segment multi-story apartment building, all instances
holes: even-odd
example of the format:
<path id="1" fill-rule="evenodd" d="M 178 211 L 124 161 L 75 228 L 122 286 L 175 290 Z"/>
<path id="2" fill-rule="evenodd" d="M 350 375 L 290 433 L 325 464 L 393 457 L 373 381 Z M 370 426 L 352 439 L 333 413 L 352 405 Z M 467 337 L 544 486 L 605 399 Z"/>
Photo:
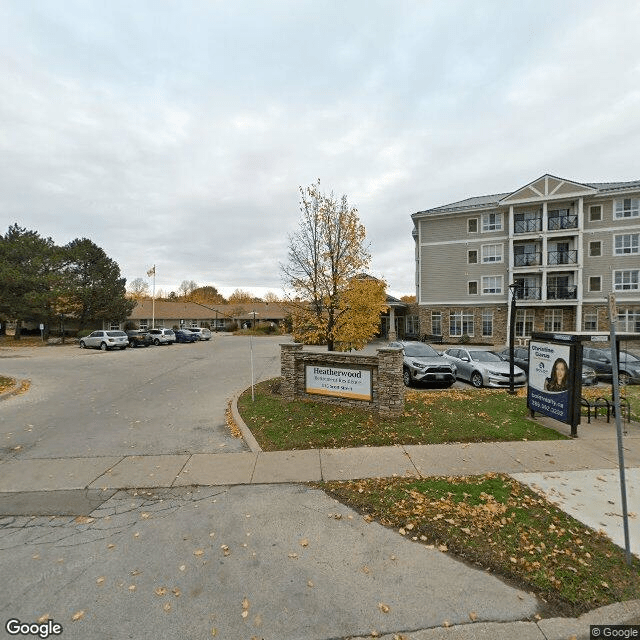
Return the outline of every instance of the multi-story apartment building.
<path id="1" fill-rule="evenodd" d="M 466 336 L 474 343 L 499 345 L 507 343 L 510 308 L 510 284 L 516 293 L 516 338 L 522 343 L 535 331 L 604 331 L 609 329 L 607 295 L 615 293 L 618 313 L 618 331 L 640 332 L 640 181 L 609 183 L 581 183 L 548 175 L 510 193 L 474 197 L 413 214 L 416 268 L 416 285 L 421 334 L 441 335 L 444 342 L 458 342 Z"/>

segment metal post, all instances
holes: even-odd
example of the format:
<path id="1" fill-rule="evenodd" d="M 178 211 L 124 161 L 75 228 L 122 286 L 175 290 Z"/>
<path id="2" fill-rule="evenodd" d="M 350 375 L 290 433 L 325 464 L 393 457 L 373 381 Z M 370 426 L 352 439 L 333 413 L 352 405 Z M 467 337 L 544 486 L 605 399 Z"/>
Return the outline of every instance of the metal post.
<path id="1" fill-rule="evenodd" d="M 515 392 L 514 377 L 515 373 L 514 368 L 514 353 L 515 331 L 516 298 L 516 293 L 518 285 L 512 283 L 509 287 L 511 294 L 510 318 L 509 325 L 509 388 L 508 393 L 514 396 Z"/>
<path id="2" fill-rule="evenodd" d="M 616 307 L 615 296 L 612 292 L 609 296 L 609 313 L 613 387 L 613 405 L 615 414 L 620 478 L 622 511 L 625 542 L 626 562 L 630 567 L 632 560 L 631 555 L 628 516 L 625 475 L 624 458 L 623 437 L 621 421 L 621 412 L 619 391 L 617 342 L 616 331 L 617 314 Z"/>

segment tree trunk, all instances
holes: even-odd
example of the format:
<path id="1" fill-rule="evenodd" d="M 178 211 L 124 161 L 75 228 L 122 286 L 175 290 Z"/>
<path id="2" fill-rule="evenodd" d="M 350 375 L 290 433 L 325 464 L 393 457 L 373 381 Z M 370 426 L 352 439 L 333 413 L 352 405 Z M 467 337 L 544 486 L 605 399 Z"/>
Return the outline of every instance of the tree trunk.
<path id="1" fill-rule="evenodd" d="M 20 340 L 21 338 L 22 320 L 18 319 L 16 322 L 16 324 L 14 336 L 14 340 Z"/>

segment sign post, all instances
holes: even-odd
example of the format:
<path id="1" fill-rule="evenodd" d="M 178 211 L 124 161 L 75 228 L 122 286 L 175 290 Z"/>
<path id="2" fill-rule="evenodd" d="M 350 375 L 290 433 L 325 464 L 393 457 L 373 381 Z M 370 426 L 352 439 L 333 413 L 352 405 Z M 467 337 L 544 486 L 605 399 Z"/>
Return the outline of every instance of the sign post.
<path id="1" fill-rule="evenodd" d="M 611 292 L 608 297 L 609 305 L 609 316 L 612 372 L 613 394 L 613 403 L 616 422 L 617 441 L 618 451 L 622 509 L 626 556 L 626 563 L 631 566 L 631 556 L 629 530 L 626 489 L 624 459 L 623 438 L 621 418 L 618 370 L 618 354 L 616 332 L 617 313 L 615 295 Z"/>

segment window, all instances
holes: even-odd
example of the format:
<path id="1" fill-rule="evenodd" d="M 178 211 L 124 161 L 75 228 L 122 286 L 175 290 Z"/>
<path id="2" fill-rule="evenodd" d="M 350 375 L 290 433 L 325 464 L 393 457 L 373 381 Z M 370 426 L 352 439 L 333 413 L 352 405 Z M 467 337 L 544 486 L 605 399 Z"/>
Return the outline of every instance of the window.
<path id="1" fill-rule="evenodd" d="M 546 309 L 544 317 L 544 331 L 551 332 L 562 331 L 562 323 L 563 313 L 562 309 Z"/>
<path id="2" fill-rule="evenodd" d="M 589 276 L 589 292 L 598 292 L 602 291 L 601 276 Z"/>
<path id="3" fill-rule="evenodd" d="M 432 312 L 431 317 L 431 331 L 432 335 L 438 336 L 442 336 L 442 316 L 441 312 Z"/>
<path id="4" fill-rule="evenodd" d="M 602 205 L 591 205 L 589 208 L 589 220 L 593 222 L 602 220 Z"/>
<path id="5" fill-rule="evenodd" d="M 614 201 L 614 219 L 621 219 L 626 218 L 639 217 L 640 213 L 640 198 L 625 198 Z"/>
<path id="6" fill-rule="evenodd" d="M 477 233 L 478 231 L 478 219 L 476 218 L 470 218 L 472 219 L 468 219 L 468 233 Z"/>
<path id="7" fill-rule="evenodd" d="M 111 322 L 109 326 L 109 330 L 116 331 L 116 330 L 120 330 L 120 324 L 116 322 Z"/>
<path id="8" fill-rule="evenodd" d="M 468 253 L 468 264 L 476 264 L 478 261 L 478 251 L 476 250 L 469 250 Z"/>
<path id="9" fill-rule="evenodd" d="M 473 336 L 474 334 L 474 320 L 472 312 L 467 312 L 459 311 L 450 313 L 450 336 L 454 336 L 460 337 L 464 335 Z"/>
<path id="10" fill-rule="evenodd" d="M 602 241 L 591 241 L 589 244 L 589 255 L 593 257 L 597 257 L 602 255 Z"/>
<path id="11" fill-rule="evenodd" d="M 149 327 L 149 323 L 148 319 L 141 319 L 139 322 L 139 329 L 142 330 L 147 330 Z"/>
<path id="12" fill-rule="evenodd" d="M 624 255 L 639 254 L 639 238 L 640 234 L 626 234 L 614 236 L 614 255 Z"/>
<path id="13" fill-rule="evenodd" d="M 534 314 L 533 310 L 516 309 L 515 332 L 516 336 L 521 338 L 530 337 L 533 331 L 534 325 Z"/>
<path id="14" fill-rule="evenodd" d="M 469 281 L 468 284 L 468 294 L 471 295 L 477 295 L 478 293 L 478 281 Z"/>
<path id="15" fill-rule="evenodd" d="M 419 317 L 416 315 L 408 315 L 406 318 L 405 328 L 407 333 L 413 335 L 417 336 L 419 332 Z"/>
<path id="16" fill-rule="evenodd" d="M 522 212 L 514 213 L 514 233 L 527 233 L 540 231 L 542 228 L 542 215 L 541 211 L 528 211 L 526 212 Z"/>
<path id="17" fill-rule="evenodd" d="M 493 334 L 493 311 L 485 308 L 482 312 L 482 337 L 491 337 Z"/>
<path id="18" fill-rule="evenodd" d="M 634 270 L 626 270 L 614 271 L 614 291 L 635 291 L 639 290 L 640 274 L 640 270 L 636 269 Z"/>
<path id="19" fill-rule="evenodd" d="M 502 230 L 502 213 L 487 213 L 482 216 L 482 232 L 487 232 L 498 231 Z"/>
<path id="20" fill-rule="evenodd" d="M 482 294 L 502 294 L 502 276 L 486 276 L 482 278 Z"/>
<path id="21" fill-rule="evenodd" d="M 633 309 L 631 308 L 619 308 L 617 316 L 618 324 L 618 330 L 623 332 L 640 333 L 640 308 Z"/>
<path id="22" fill-rule="evenodd" d="M 585 312 L 583 316 L 583 331 L 597 331 L 598 327 L 598 315 L 596 310 L 592 312 Z"/>
<path id="23" fill-rule="evenodd" d="M 498 263 L 502 262 L 502 244 L 492 244 L 488 245 L 482 245 L 482 263 Z"/>

